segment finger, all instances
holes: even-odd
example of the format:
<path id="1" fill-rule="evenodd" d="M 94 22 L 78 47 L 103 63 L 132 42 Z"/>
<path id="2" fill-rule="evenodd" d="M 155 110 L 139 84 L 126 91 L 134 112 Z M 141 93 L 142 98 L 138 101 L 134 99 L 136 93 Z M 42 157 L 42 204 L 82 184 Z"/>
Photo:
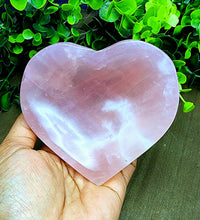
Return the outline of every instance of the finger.
<path id="1" fill-rule="evenodd" d="M 113 177 L 104 184 L 104 186 L 108 187 L 117 193 L 119 197 L 121 202 L 124 200 L 126 189 L 131 177 L 134 172 L 136 168 L 136 164 L 137 162 L 136 160 L 134 161 L 126 167 L 120 172 Z"/>
<path id="2" fill-rule="evenodd" d="M 17 119 L 2 144 L 3 146 L 19 148 L 33 148 L 37 138 L 36 136 L 27 124 L 25 120 L 23 115 L 21 114 Z"/>
<path id="3" fill-rule="evenodd" d="M 122 174 L 124 178 L 127 185 L 128 185 L 128 183 L 130 180 L 136 168 L 137 162 L 137 160 L 134 161 L 121 171 Z"/>
<path id="4" fill-rule="evenodd" d="M 44 151 L 45 151 L 52 154 L 56 155 L 55 152 L 53 152 L 50 148 L 45 145 L 43 146 L 42 146 L 41 150 Z"/>

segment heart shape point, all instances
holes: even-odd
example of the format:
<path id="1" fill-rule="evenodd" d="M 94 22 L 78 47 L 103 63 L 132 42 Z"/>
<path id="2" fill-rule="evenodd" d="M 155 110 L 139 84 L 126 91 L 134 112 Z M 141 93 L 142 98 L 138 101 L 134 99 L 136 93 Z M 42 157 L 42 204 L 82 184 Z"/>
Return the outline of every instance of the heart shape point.
<path id="1" fill-rule="evenodd" d="M 86 178 L 98 185 L 102 184 L 121 170 L 147 150 L 163 136 L 170 126 L 174 119 L 177 111 L 179 99 L 179 90 L 175 67 L 169 57 L 161 50 L 145 42 L 133 40 L 126 40 L 117 43 L 100 51 L 96 51 L 71 43 L 58 43 L 47 47 L 36 54 L 28 63 L 23 77 L 20 94 L 22 111 L 26 121 L 39 138 L 58 155 Z"/>

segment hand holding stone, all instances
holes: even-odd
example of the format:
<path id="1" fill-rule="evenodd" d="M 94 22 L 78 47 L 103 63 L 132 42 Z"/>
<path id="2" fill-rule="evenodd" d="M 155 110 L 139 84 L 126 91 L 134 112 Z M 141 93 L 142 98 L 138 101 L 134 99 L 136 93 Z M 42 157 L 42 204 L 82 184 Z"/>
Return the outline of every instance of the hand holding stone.
<path id="1" fill-rule="evenodd" d="M 130 178 L 135 169 L 136 162 L 134 162 L 100 187 L 90 182 L 77 172 L 45 146 L 41 150 L 37 151 L 32 149 L 37 138 L 26 123 L 22 114 L 17 120 L 6 138 L 0 146 L 0 219 L 4 220 L 8 219 L 13 220 L 66 220 L 100 220 L 104 219 L 111 220 L 117 220 L 119 216 L 127 185 Z"/>

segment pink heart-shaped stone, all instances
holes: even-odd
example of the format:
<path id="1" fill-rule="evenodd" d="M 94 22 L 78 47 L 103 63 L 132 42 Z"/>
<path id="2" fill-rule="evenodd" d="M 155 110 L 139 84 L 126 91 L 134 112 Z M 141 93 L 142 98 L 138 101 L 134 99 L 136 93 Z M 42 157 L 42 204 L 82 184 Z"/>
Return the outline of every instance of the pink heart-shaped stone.
<path id="1" fill-rule="evenodd" d="M 133 40 L 124 40 L 98 52 L 72 43 L 60 43 L 52 45 L 42 50 L 31 59 L 26 67 L 21 86 L 21 105 L 24 116 L 28 124 L 40 139 L 58 155 L 75 169 L 88 179 L 98 185 L 103 183 L 125 167 L 147 150 L 162 137 L 172 123 L 176 114 L 179 100 L 179 90 L 175 67 L 169 57 L 159 49 L 147 43 Z"/>

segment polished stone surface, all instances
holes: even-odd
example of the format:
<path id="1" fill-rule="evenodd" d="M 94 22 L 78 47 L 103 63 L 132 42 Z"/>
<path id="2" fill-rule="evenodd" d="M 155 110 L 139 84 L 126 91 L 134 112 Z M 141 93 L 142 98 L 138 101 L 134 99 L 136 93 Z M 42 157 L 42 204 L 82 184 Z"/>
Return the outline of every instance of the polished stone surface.
<path id="1" fill-rule="evenodd" d="M 177 78 L 175 68 L 169 57 L 156 47 L 140 41 L 126 40 L 97 52 L 87 48 L 70 43 L 58 43 L 44 49 L 34 56 L 26 67 L 21 88 L 21 104 L 23 113 L 27 122 L 39 138 L 56 153 L 85 177 L 97 184 L 103 183 L 147 150 L 162 137 L 173 121 L 178 107 L 179 93 Z"/>

